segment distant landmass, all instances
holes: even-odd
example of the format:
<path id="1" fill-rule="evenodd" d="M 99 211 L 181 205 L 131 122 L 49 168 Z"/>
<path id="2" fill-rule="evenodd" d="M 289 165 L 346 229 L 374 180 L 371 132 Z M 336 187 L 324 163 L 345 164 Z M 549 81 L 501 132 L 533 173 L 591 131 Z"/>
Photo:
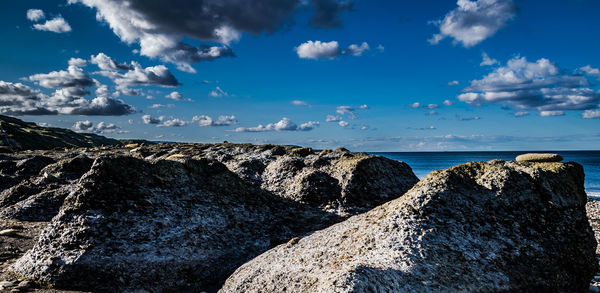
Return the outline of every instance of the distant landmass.
<path id="1" fill-rule="evenodd" d="M 89 133 L 78 133 L 68 129 L 51 127 L 43 127 L 31 122 L 26 122 L 16 118 L 0 115 L 0 148 L 5 151 L 8 150 L 28 150 L 62 148 L 106 146 L 111 145 L 120 145 L 127 142 L 109 138 L 103 136 Z"/>

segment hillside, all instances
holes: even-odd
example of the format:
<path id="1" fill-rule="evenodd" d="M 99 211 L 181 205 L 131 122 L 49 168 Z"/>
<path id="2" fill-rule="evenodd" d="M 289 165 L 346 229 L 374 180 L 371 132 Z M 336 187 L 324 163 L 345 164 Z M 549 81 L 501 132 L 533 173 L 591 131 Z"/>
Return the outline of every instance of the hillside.
<path id="1" fill-rule="evenodd" d="M 118 145 L 123 144 L 118 140 L 94 134 L 86 133 L 77 133 L 68 129 L 49 127 L 42 127 L 30 122 L 26 122 L 16 118 L 0 115 L 0 148 L 5 149 L 9 148 L 15 150 L 23 150 L 46 149 L 80 147 L 91 147 L 105 145 Z"/>

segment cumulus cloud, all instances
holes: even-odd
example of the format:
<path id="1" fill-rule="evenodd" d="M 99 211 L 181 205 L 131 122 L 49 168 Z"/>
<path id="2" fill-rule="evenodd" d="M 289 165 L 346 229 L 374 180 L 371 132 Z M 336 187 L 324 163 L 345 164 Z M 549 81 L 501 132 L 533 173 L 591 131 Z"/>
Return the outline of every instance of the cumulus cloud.
<path id="1" fill-rule="evenodd" d="M 183 100 L 183 97 L 179 92 L 175 91 L 174 91 L 169 94 L 165 96 L 166 98 L 179 101 L 182 100 Z"/>
<path id="2" fill-rule="evenodd" d="M 103 70 L 98 73 L 111 79 L 119 86 L 122 88 L 126 88 L 129 86 L 140 86 L 155 85 L 165 87 L 175 87 L 180 85 L 177 79 L 176 79 L 165 65 L 160 65 L 143 68 L 139 63 L 132 61 L 131 64 L 131 69 L 123 73 L 116 71 Z"/>
<path id="3" fill-rule="evenodd" d="M 407 105 L 411 108 L 417 108 L 421 107 L 421 104 L 418 102 L 414 102 L 414 103 Z"/>
<path id="4" fill-rule="evenodd" d="M 34 29 L 42 31 L 48 31 L 56 33 L 63 33 L 70 32 L 71 28 L 69 24 L 65 21 L 63 17 L 59 16 L 58 16 L 50 20 L 48 20 L 42 24 L 35 24 L 33 25 Z"/>
<path id="5" fill-rule="evenodd" d="M 55 115 L 59 114 L 70 115 L 100 115 L 115 116 L 131 114 L 136 112 L 135 108 L 127 104 L 122 101 L 106 97 L 96 97 L 90 101 L 83 96 L 90 93 L 84 89 L 76 87 L 69 87 L 57 89 L 51 96 L 47 96 L 39 91 L 22 84 L 0 81 L 0 113 L 12 115 Z"/>
<path id="6" fill-rule="evenodd" d="M 350 119 L 355 119 L 359 117 L 356 115 L 356 111 L 361 110 L 369 109 L 369 107 L 365 104 L 364 104 L 357 107 L 351 106 L 337 106 L 336 109 L 336 113 L 340 114 L 341 115 L 346 115 Z"/>
<path id="7" fill-rule="evenodd" d="M 448 82 L 447 85 L 450 86 L 458 85 L 459 83 L 459 81 L 455 80 Z"/>
<path id="8" fill-rule="evenodd" d="M 349 123 L 345 121 L 340 121 L 339 120 L 338 125 L 342 127 L 346 127 L 349 126 Z"/>
<path id="9" fill-rule="evenodd" d="M 443 104 L 446 106 L 451 106 L 455 104 L 457 102 L 453 101 L 447 99 L 443 101 Z"/>
<path id="10" fill-rule="evenodd" d="M 187 125 L 188 124 L 187 122 L 177 118 L 173 118 L 171 119 L 165 120 L 161 123 L 163 124 L 158 124 L 157 127 L 182 127 Z"/>
<path id="11" fill-rule="evenodd" d="M 364 52 L 370 50 L 368 43 L 364 42 L 360 45 L 353 44 L 344 49 L 341 49 L 337 41 L 324 42 L 318 41 L 308 41 L 299 45 L 299 46 L 295 48 L 297 54 L 299 58 L 306 59 L 333 59 L 341 55 L 362 56 Z"/>
<path id="12" fill-rule="evenodd" d="M 199 116 L 194 116 L 192 120 L 192 122 L 198 122 L 198 125 L 202 127 L 217 126 L 227 126 L 234 125 L 239 123 L 235 116 L 233 115 L 227 116 L 229 115 L 223 115 L 219 116 L 217 120 L 215 120 L 209 116 L 205 115 L 201 115 Z"/>
<path id="13" fill-rule="evenodd" d="M 95 85 L 95 81 L 83 71 L 82 67 L 86 65 L 86 61 L 79 58 L 71 58 L 68 63 L 69 63 L 67 70 L 53 71 L 49 73 L 36 74 L 29 76 L 28 79 L 43 87 L 50 88 L 81 87 L 89 87 Z"/>
<path id="14" fill-rule="evenodd" d="M 284 117 L 279 122 L 275 123 L 270 123 L 266 125 L 261 124 L 255 127 L 251 127 L 247 128 L 243 127 L 239 127 L 234 130 L 236 132 L 256 132 L 279 131 L 310 131 L 321 124 L 317 121 L 311 121 L 304 123 L 300 125 L 295 124 L 291 119 Z"/>
<path id="15" fill-rule="evenodd" d="M 77 121 L 72 127 L 74 130 L 79 131 L 91 132 L 103 134 L 104 133 L 126 133 L 129 131 L 122 130 L 116 125 L 112 123 L 99 122 L 95 127 L 92 122 L 88 120 L 83 121 Z"/>
<path id="16" fill-rule="evenodd" d="M 565 73 L 547 59 L 542 58 L 534 62 L 529 62 L 523 57 L 516 57 L 508 61 L 507 65 L 499 67 L 481 79 L 471 81 L 470 86 L 464 89 L 464 93 L 458 96 L 458 100 L 474 105 L 479 105 L 483 103 L 507 103 L 518 109 L 534 109 L 541 111 L 587 110 L 596 108 L 600 100 L 600 93 L 590 88 L 590 83 L 585 75 Z"/>
<path id="17" fill-rule="evenodd" d="M 313 10 L 314 14 L 310 22 L 312 26 L 329 28 L 340 25 L 340 12 L 352 10 L 352 1 L 324 0 L 288 0 L 276 1 L 268 0 L 244 1 L 232 0 L 210 1 L 202 0 L 180 1 L 108 0 L 104 1 L 94 0 L 69 0 L 69 4 L 80 3 L 97 10 L 96 18 L 100 21 L 106 22 L 117 36 L 127 44 L 140 44 L 139 54 L 153 58 L 157 57 L 177 65 L 179 69 L 190 72 L 196 72 L 189 64 L 205 60 L 213 60 L 217 58 L 234 56 L 229 43 L 239 40 L 242 33 L 258 35 L 264 32 L 271 33 L 293 23 L 292 16 L 299 7 L 307 7 Z M 184 37 L 209 42 L 218 42 L 221 46 L 212 46 L 202 45 L 196 48 L 184 42 Z"/>
<path id="18" fill-rule="evenodd" d="M 348 54 L 354 56 L 362 56 L 363 53 L 370 50 L 370 46 L 365 42 L 363 42 L 360 46 L 355 44 L 350 45 L 344 52 L 346 54 Z"/>
<path id="19" fill-rule="evenodd" d="M 28 20 L 35 22 L 45 19 L 45 15 L 42 9 L 28 9 L 26 15 Z"/>
<path id="20" fill-rule="evenodd" d="M 440 31 L 428 40 L 432 44 L 437 44 L 442 40 L 447 37 L 453 38 L 455 43 L 461 42 L 464 47 L 470 47 L 475 45 L 490 37 L 506 25 L 508 21 L 514 17 L 516 12 L 516 6 L 512 0 L 479 0 L 475 1 L 465 0 L 457 0 L 458 7 L 446 14 L 444 18 L 440 20 L 432 22 L 438 26 Z"/>
<path id="21" fill-rule="evenodd" d="M 90 63 L 97 65 L 101 70 L 112 71 L 122 71 L 131 70 L 135 68 L 131 65 L 124 63 L 119 63 L 110 57 L 105 54 L 101 52 L 96 55 L 96 56 L 92 55 L 90 59 Z"/>
<path id="22" fill-rule="evenodd" d="M 423 105 L 423 108 L 430 109 L 434 109 L 440 107 L 436 104 L 429 104 L 427 105 Z"/>
<path id="23" fill-rule="evenodd" d="M 87 131 L 93 128 L 93 124 L 91 121 L 87 120 L 83 121 L 78 121 L 71 127 L 75 130 L 80 131 Z"/>
<path id="24" fill-rule="evenodd" d="M 498 60 L 490 58 L 487 53 L 483 52 L 482 53 L 482 61 L 480 64 L 480 66 L 490 66 L 498 64 L 500 64 Z"/>
<path id="25" fill-rule="evenodd" d="M 141 117 L 144 124 L 159 124 L 164 120 L 164 116 L 161 116 L 157 118 L 155 118 L 150 115 L 146 114 Z"/>
<path id="26" fill-rule="evenodd" d="M 582 114 L 582 118 L 587 119 L 596 119 L 600 118 L 600 110 L 585 110 Z"/>

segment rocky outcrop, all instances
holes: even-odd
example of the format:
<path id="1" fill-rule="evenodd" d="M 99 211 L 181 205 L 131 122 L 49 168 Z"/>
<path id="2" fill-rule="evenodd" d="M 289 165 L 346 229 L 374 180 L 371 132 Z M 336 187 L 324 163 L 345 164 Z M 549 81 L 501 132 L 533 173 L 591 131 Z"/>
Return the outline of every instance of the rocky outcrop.
<path id="1" fill-rule="evenodd" d="M 376 156 L 339 151 L 316 154 L 308 149 L 299 150 L 294 147 L 217 144 L 138 145 L 132 144 L 123 147 L 109 147 L 61 151 L 44 151 L 35 154 L 50 159 L 17 184 L 0 193 L 0 217 L 28 221 L 51 221 L 41 234 L 34 247 L 9 268 L 12 275 L 60 288 L 100 291 L 115 291 L 145 289 L 151 291 L 181 291 L 216 290 L 235 268 L 259 254 L 277 245 L 326 227 L 401 195 L 416 183 L 417 179 L 406 164 Z"/>
<path id="2" fill-rule="evenodd" d="M 42 233 L 36 245 L 13 265 L 9 270 L 21 276 L 64 288 L 98 291 L 115 291 L 127 289 L 144 289 L 153 291 L 172 290 L 198 290 L 215 286 L 241 263 L 277 244 L 311 231 L 323 228 L 339 220 L 337 216 L 268 193 L 258 188 L 249 186 L 219 162 L 210 159 L 192 160 L 162 160 L 152 163 L 129 157 L 103 157 L 95 160 L 93 166 L 77 183 L 66 199 L 59 213 Z"/>
<path id="3" fill-rule="evenodd" d="M 534 291 L 585 292 L 598 267 L 595 256 L 596 242 L 586 216 L 583 167 L 575 163 L 521 163 L 496 160 L 488 163 L 474 162 L 431 173 L 403 196 L 370 211 L 303 238 L 294 240 L 270 250 L 238 268 L 226 281 L 220 292 L 416 292 L 439 291 Z"/>

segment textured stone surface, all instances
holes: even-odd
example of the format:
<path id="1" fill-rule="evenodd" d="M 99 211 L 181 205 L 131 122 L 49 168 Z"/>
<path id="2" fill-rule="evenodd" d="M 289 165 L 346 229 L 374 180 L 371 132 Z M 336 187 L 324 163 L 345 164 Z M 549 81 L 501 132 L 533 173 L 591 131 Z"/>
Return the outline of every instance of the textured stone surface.
<path id="1" fill-rule="evenodd" d="M 253 257 L 279 244 L 329 226 L 348 217 L 400 196 L 418 181 L 407 164 L 375 156 L 340 151 L 319 155 L 308 149 L 290 147 L 219 144 L 133 145 L 62 151 L 44 151 L 13 154 L 5 160 L 18 163 L 25 158 L 45 156 L 51 160 L 0 194 L 0 218 L 30 221 L 51 221 L 39 236 L 35 246 L 9 267 L 10 274 L 59 288 L 99 291 L 144 290 L 157 291 L 216 290 L 233 270 Z"/>
<path id="2" fill-rule="evenodd" d="M 575 163 L 520 163 L 495 160 L 488 163 L 470 163 L 431 173 L 402 197 L 328 228 L 270 250 L 238 268 L 227 280 L 220 292 L 415 292 L 438 291 L 553 291 L 586 292 L 598 266 L 595 258 L 596 242 L 586 216 L 583 167 Z"/>
<path id="3" fill-rule="evenodd" d="M 521 162 L 559 162 L 563 160 L 563 157 L 557 154 L 549 153 L 526 153 L 528 154 L 523 154 L 516 157 L 516 161 Z"/>

